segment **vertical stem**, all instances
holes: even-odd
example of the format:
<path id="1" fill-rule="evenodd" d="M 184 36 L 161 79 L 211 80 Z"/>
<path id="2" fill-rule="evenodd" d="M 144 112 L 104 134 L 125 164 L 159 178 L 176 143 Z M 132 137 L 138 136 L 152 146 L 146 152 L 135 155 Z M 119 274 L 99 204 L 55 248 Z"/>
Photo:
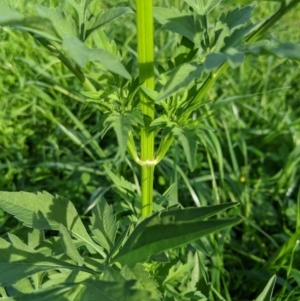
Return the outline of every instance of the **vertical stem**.
<path id="1" fill-rule="evenodd" d="M 154 119 L 155 107 L 154 101 L 141 91 L 140 94 L 140 104 L 145 124 L 141 131 L 141 159 L 142 177 L 141 181 L 142 197 L 142 218 L 152 213 L 153 193 L 153 182 L 155 161 L 154 152 L 154 132 L 150 130 L 150 122 Z M 141 84 L 148 88 L 154 90 L 154 58 L 153 25 L 153 0 L 136 0 L 137 31 L 139 74 L 139 79 Z"/>

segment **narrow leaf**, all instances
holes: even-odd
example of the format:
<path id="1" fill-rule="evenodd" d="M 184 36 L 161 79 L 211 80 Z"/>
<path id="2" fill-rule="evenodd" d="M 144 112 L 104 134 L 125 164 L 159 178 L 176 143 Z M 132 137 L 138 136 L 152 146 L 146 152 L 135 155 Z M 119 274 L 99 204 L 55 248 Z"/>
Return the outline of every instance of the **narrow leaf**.
<path id="1" fill-rule="evenodd" d="M 206 221 L 176 222 L 172 221 L 172 219 L 161 219 L 157 216 L 146 219 L 140 223 L 129 237 L 125 244 L 118 254 L 113 258 L 113 262 L 118 262 L 124 265 L 132 266 L 138 263 L 145 262 L 150 256 L 167 250 L 173 248 L 179 247 L 196 240 L 201 237 L 234 225 L 240 221 L 239 219 L 230 219 Z M 143 225 L 144 222 L 146 226 Z"/>
<path id="2" fill-rule="evenodd" d="M 256 301 L 271 301 L 272 296 L 274 288 L 276 281 L 276 275 L 275 275 L 271 277 L 271 278 L 268 282 L 266 286 L 262 292 L 255 300 Z"/>
<path id="3" fill-rule="evenodd" d="M 81 266 L 85 263 L 84 262 L 77 249 L 73 242 L 71 237 L 68 231 L 64 225 L 62 224 L 60 224 L 60 229 L 61 242 L 64 250 L 67 255 Z"/>
<path id="4" fill-rule="evenodd" d="M 66 50 L 79 66 L 84 67 L 88 61 L 96 61 L 101 63 L 106 69 L 123 77 L 128 79 L 132 78 L 120 61 L 118 57 L 104 50 L 100 49 L 90 49 L 85 46 L 85 44 L 78 39 L 73 37 L 74 38 L 63 38 L 63 48 Z"/>

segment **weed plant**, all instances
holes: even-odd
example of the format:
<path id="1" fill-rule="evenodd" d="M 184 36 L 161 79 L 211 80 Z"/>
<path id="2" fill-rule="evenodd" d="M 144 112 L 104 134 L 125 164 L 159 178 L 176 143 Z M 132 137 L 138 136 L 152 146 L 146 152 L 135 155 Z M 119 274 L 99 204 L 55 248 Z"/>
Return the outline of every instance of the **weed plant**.
<path id="1" fill-rule="evenodd" d="M 0 58 L 1 62 L 0 105 L 1 190 L 10 191 L 0 193 L 0 250 L 0 300 L 299 300 L 300 291 L 299 252 L 300 195 L 299 188 L 299 63 L 300 46 L 286 41 L 299 42 L 300 31 L 295 28 L 300 15 L 296 8 L 299 1 L 259 1 L 254 10 L 253 1 L 156 1 L 154 11 L 155 24 L 152 29 L 152 1 L 69 1 L 51 1 L 45 8 L 42 1 L 0 1 Z"/>

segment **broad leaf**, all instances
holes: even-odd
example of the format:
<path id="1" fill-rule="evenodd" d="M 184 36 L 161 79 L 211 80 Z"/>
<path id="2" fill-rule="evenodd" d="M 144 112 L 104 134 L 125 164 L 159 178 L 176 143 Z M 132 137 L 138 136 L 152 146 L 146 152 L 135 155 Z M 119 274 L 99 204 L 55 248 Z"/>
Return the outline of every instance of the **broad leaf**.
<path id="1" fill-rule="evenodd" d="M 196 23 L 193 15 L 189 13 L 184 13 L 174 8 L 170 9 L 159 7 L 154 7 L 154 17 L 164 28 L 181 35 L 185 37 L 199 46 L 200 42 L 198 35 L 200 29 L 197 25 L 199 24 Z"/>
<path id="2" fill-rule="evenodd" d="M 233 10 L 228 12 L 226 16 L 224 15 L 226 14 L 222 14 L 220 21 L 226 24 L 227 24 L 228 27 L 230 31 L 235 28 L 240 26 L 244 24 L 250 19 L 251 15 L 252 12 L 255 6 L 253 5 L 249 5 L 249 6 L 242 8 L 237 8 Z"/>
<path id="3" fill-rule="evenodd" d="M 144 262 L 152 255 L 165 251 L 169 249 L 178 247 L 199 239 L 201 237 L 234 225 L 239 222 L 239 219 L 229 219 L 204 221 L 176 222 L 171 216 L 160 218 L 160 215 L 153 215 L 141 222 L 134 230 L 119 253 L 113 258 L 113 262 L 118 262 L 124 265 L 132 266 L 138 263 Z"/>
<path id="4" fill-rule="evenodd" d="M 133 13 L 132 9 L 128 7 L 119 7 L 115 8 L 112 8 L 108 10 L 104 11 L 102 11 L 96 16 L 91 19 L 87 28 L 86 34 L 86 38 L 95 30 L 108 23 L 116 19 L 125 14 L 132 13 Z"/>
<path id="5" fill-rule="evenodd" d="M 268 282 L 266 286 L 262 292 L 255 300 L 256 301 L 271 301 L 274 288 L 276 281 L 276 275 L 275 275 L 271 277 L 271 278 Z"/>
<path id="6" fill-rule="evenodd" d="M 83 241 L 88 245 L 92 247 L 105 257 L 103 252 L 93 241 L 90 237 L 85 228 L 73 204 L 67 199 L 57 196 L 53 196 L 46 192 L 34 194 L 35 193 L 21 192 L 0 192 L 0 207 L 4 210 L 13 215 L 19 220 L 24 223 L 25 226 L 43 230 L 60 230 L 60 224 L 63 224 L 70 232 L 74 236 L 81 241 Z"/>
<path id="7" fill-rule="evenodd" d="M 161 101 L 171 96 L 183 88 L 187 89 L 187 86 L 195 80 L 199 78 L 203 70 L 204 69 L 202 64 L 198 64 L 193 62 L 194 63 L 190 63 L 184 64 L 174 69 L 167 73 L 167 75 L 169 79 L 160 92 L 157 98 L 157 101 Z"/>
<path id="8" fill-rule="evenodd" d="M 0 285 L 7 286 L 13 284 L 17 281 L 42 271 L 45 271 L 59 269 L 68 269 L 72 270 L 85 271 L 93 274 L 94 272 L 92 270 L 74 265 L 51 257 L 48 257 L 42 254 L 37 252 L 23 243 L 17 238 L 13 236 L 13 245 L 0 237 Z"/>
<path id="9" fill-rule="evenodd" d="M 52 9 L 38 4 L 35 6 L 38 13 L 41 17 L 50 19 L 51 20 L 54 27 L 59 34 L 61 38 L 70 37 L 77 37 L 78 35 L 76 25 L 74 20 L 70 14 L 66 15 L 63 11 L 61 11 L 57 8 Z"/>
<path id="10" fill-rule="evenodd" d="M 132 78 L 120 61 L 118 57 L 104 50 L 100 49 L 91 49 L 87 48 L 83 42 L 76 38 L 64 38 L 63 41 L 63 48 L 66 50 L 79 66 L 84 67 L 88 61 L 96 61 L 101 63 L 106 69 L 123 77 L 128 79 Z"/>
<path id="11" fill-rule="evenodd" d="M 91 225 L 90 227 L 92 232 L 95 236 L 95 240 L 108 251 L 110 251 L 114 244 L 115 240 L 116 234 L 118 227 L 115 215 L 114 217 L 112 206 L 109 206 L 103 197 L 99 197 L 96 205 L 93 210 L 91 219 Z"/>

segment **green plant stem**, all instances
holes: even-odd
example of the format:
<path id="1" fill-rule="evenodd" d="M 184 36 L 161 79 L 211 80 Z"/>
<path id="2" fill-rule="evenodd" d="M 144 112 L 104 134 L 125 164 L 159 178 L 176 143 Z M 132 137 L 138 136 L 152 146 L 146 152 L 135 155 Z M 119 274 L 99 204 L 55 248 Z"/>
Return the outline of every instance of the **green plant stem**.
<path id="1" fill-rule="evenodd" d="M 142 171 L 141 185 L 142 195 L 142 217 L 146 217 L 152 213 L 153 193 L 153 185 L 154 169 L 156 162 L 154 152 L 154 132 L 150 130 L 150 122 L 154 119 L 155 107 L 154 101 L 141 91 L 140 92 L 140 105 L 142 113 L 144 117 L 144 125 L 141 130 L 141 163 L 140 163 Z M 154 53 L 153 30 L 153 5 L 152 0 L 136 0 L 137 35 L 138 47 L 139 79 L 142 85 L 150 89 L 154 90 Z"/>

